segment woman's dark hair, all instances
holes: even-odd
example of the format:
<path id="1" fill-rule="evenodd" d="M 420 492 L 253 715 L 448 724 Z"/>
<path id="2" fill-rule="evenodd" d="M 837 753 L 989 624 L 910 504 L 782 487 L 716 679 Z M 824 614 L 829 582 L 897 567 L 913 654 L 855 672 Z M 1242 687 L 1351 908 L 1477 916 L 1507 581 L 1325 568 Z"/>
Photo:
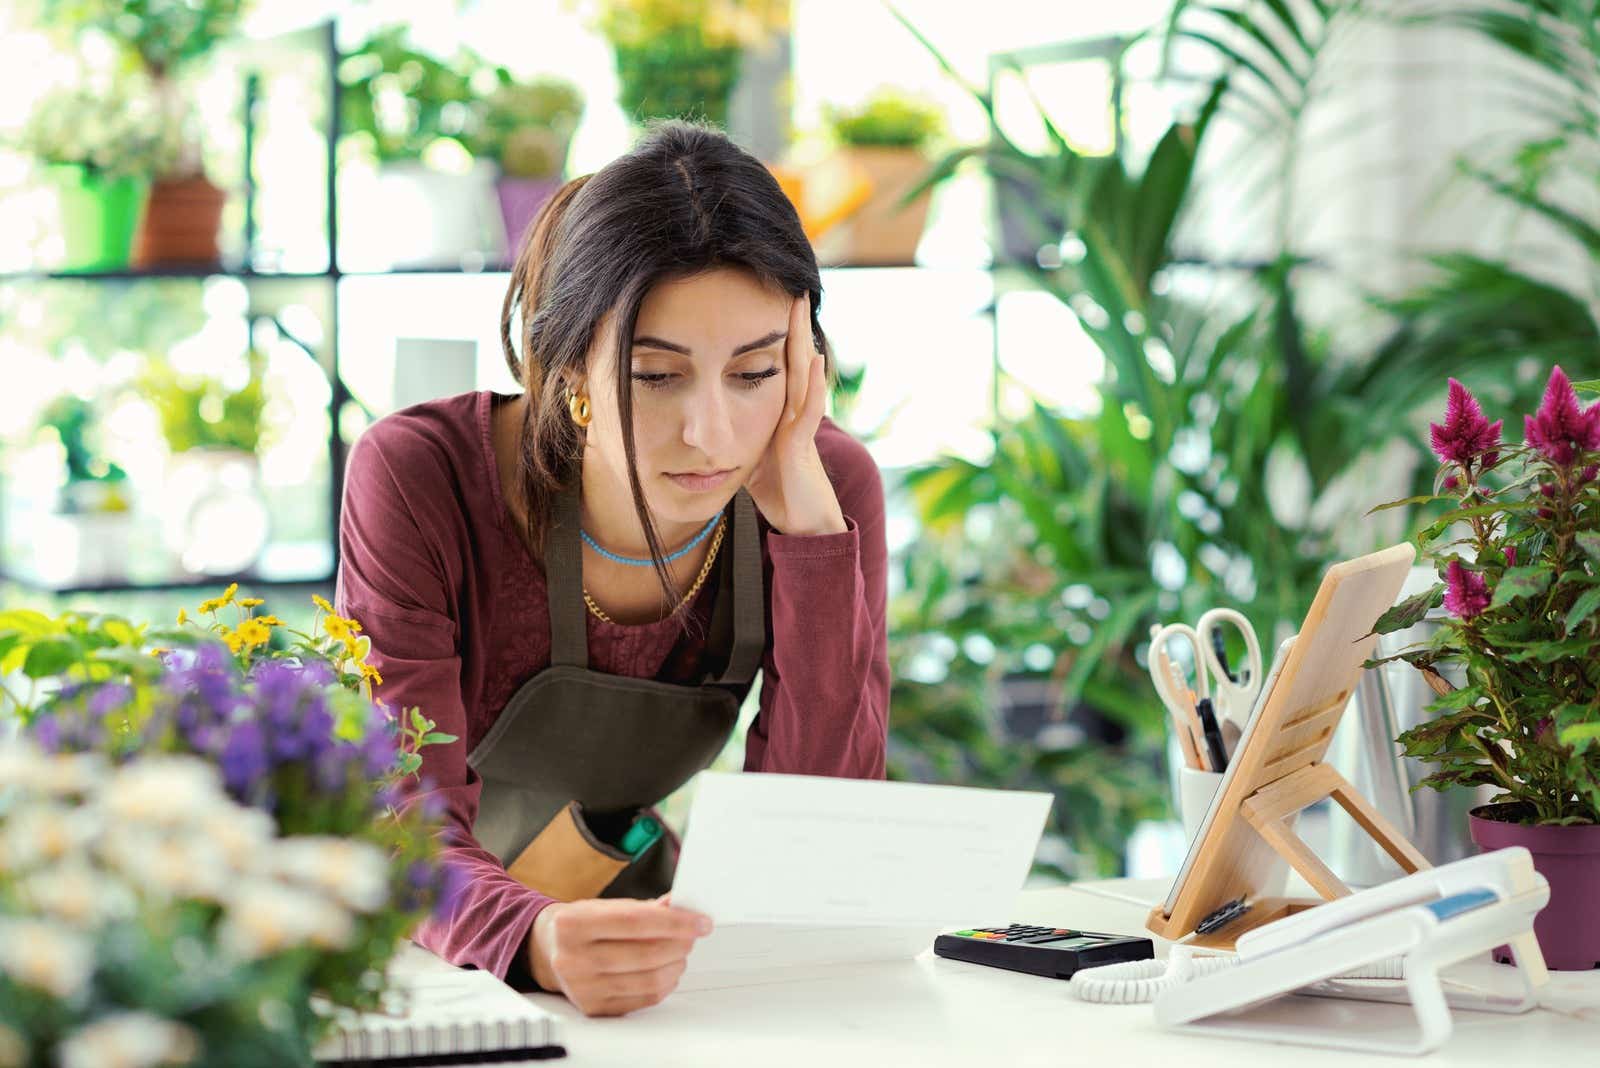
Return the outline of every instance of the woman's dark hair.
<path id="1" fill-rule="evenodd" d="M 639 482 L 632 415 L 631 343 L 641 301 L 655 284 L 723 267 L 741 268 L 792 297 L 809 294 L 812 330 L 831 380 L 834 367 L 817 317 L 822 297 L 817 260 L 796 211 L 768 168 L 717 129 L 679 120 L 655 123 L 632 150 L 594 173 L 569 181 L 550 199 L 531 226 L 519 252 L 502 309 L 501 338 L 507 365 L 529 395 L 519 464 L 529 543 L 542 551 L 553 497 L 579 475 L 583 438 L 569 414 L 564 394 L 575 374 L 584 372 L 586 355 L 603 316 L 613 312 L 617 344 L 615 389 L 634 503 L 668 603 L 675 599 L 661 544 Z M 520 358 L 513 342 L 513 321 L 519 320 Z"/>

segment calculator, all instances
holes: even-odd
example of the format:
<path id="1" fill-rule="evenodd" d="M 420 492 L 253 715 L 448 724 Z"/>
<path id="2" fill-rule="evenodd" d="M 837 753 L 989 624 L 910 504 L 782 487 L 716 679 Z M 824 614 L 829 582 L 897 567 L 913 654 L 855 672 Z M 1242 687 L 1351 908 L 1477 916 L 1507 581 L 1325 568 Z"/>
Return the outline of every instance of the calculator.
<path id="1" fill-rule="evenodd" d="M 1005 927 L 967 929 L 936 936 L 934 951 L 938 956 L 1053 978 L 1070 979 L 1077 970 L 1122 962 L 1152 959 L 1154 955 L 1152 939 L 1050 927 L 1013 924 Z"/>

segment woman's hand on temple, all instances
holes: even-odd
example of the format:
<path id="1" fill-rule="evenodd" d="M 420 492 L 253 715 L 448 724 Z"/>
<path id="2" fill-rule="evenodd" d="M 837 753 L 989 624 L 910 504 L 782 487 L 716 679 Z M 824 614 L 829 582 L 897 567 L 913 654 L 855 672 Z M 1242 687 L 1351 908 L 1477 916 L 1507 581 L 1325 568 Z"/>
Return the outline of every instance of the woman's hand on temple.
<path id="1" fill-rule="evenodd" d="M 804 294 L 792 301 L 785 351 L 786 405 L 766 451 L 746 485 L 758 510 L 778 533 L 793 535 L 843 533 L 847 528 L 836 495 L 821 462 L 814 438 L 825 410 L 827 387 L 824 355 L 816 350 L 811 328 L 808 296 Z"/>
<path id="2" fill-rule="evenodd" d="M 675 989 L 695 939 L 711 931 L 711 919 L 690 910 L 672 907 L 663 899 L 647 901 L 619 898 L 556 902 L 545 907 L 536 918 L 529 936 L 528 951 L 534 980 L 544 989 L 562 993 L 587 1016 L 617 1016 L 656 1004 Z"/>

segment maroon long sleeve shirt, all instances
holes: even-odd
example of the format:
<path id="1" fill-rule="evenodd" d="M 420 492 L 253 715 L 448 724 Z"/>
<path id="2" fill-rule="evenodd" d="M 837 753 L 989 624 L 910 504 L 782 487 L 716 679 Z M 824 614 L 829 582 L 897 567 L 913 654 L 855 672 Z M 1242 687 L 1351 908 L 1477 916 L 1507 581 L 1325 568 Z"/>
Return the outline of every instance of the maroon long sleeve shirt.
<path id="1" fill-rule="evenodd" d="M 433 785 L 458 836 L 448 854 L 468 872 L 467 887 L 449 919 L 426 921 L 413 938 L 450 962 L 507 976 L 538 913 L 554 899 L 518 883 L 471 834 L 482 782 L 465 760 L 523 682 L 549 665 L 551 648 L 544 574 L 504 503 L 491 434 L 491 408 L 505 399 L 485 390 L 417 405 L 379 420 L 357 440 L 349 455 L 341 517 L 337 609 L 359 620 L 373 643 L 369 660 L 383 676 L 377 697 L 400 710 L 415 706 L 459 741 L 424 749 L 421 775 Z M 865 448 L 825 418 L 815 440 L 848 525 L 844 534 L 783 536 L 761 522 L 768 629 L 758 714 L 746 736 L 745 770 L 870 778 L 884 778 L 889 686 L 885 628 L 886 568 L 883 491 L 878 471 Z M 586 613 L 590 667 L 607 674 L 679 682 L 666 662 L 682 630 L 672 619 L 641 625 L 606 624 Z M 712 583 L 691 607 L 707 628 Z M 695 655 L 672 657 L 673 664 L 694 664 Z"/>

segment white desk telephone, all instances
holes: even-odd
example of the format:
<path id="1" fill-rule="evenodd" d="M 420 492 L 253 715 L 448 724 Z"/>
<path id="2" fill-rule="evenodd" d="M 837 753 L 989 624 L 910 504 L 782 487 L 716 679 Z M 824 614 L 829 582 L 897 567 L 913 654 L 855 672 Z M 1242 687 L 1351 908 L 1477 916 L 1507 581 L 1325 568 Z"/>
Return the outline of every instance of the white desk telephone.
<path id="1" fill-rule="evenodd" d="M 1153 999 L 1158 1024 L 1183 1031 L 1389 1053 L 1426 1053 L 1441 1045 L 1451 1033 L 1450 1007 L 1517 1014 L 1532 1009 L 1550 978 L 1532 930 L 1533 917 L 1549 902 L 1548 884 L 1533 868 L 1530 854 L 1520 847 L 1500 850 L 1419 872 L 1257 928 L 1238 938 L 1236 956 L 1199 956 L 1179 943 L 1165 975 L 1156 978 L 1149 962 L 1083 971 L 1072 982 L 1087 1000 L 1122 1001 Z M 1447 989 L 1439 971 L 1503 945 L 1511 947 L 1519 983 L 1516 992 Z M 1296 1012 L 1290 993 L 1369 1001 L 1409 1002 L 1415 1013 L 1416 1028 L 1377 1028 L 1360 1012 Z"/>

